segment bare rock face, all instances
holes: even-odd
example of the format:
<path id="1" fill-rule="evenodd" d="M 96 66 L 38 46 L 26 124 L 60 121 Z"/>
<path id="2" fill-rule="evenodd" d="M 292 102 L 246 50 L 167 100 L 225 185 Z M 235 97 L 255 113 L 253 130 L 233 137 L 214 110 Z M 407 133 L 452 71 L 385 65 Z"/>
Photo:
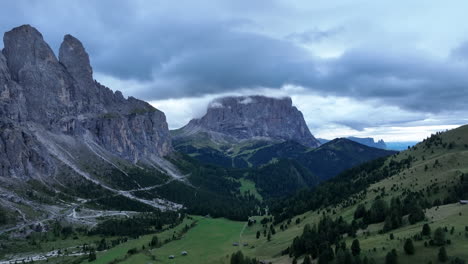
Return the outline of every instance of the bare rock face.
<path id="1" fill-rule="evenodd" d="M 93 88 L 94 83 L 93 76 L 92 77 L 93 72 L 90 63 L 89 57 L 82 44 L 79 40 L 72 36 L 67 34 L 64 38 L 59 50 L 59 61 L 65 66 L 67 70 L 70 74 L 78 83 L 81 88 L 87 88 L 85 87 Z"/>
<path id="2" fill-rule="evenodd" d="M 4 48 L 3 53 L 6 59 L 11 78 L 14 81 L 22 88 L 26 103 L 27 119 L 32 121 L 41 122 L 52 120 L 54 121 L 65 115 L 69 114 L 73 109 L 73 104 L 75 93 L 75 88 L 69 74 L 68 74 L 63 66 L 59 63 L 51 49 L 43 39 L 42 36 L 36 29 L 26 25 L 14 29 L 4 34 Z"/>
<path id="3" fill-rule="evenodd" d="M 207 112 L 202 118 L 193 120 L 182 130 L 189 131 L 204 130 L 224 134 L 240 140 L 247 139 L 252 139 L 257 137 L 278 140 L 292 140 L 309 147 L 316 147 L 321 144 L 314 137 L 309 130 L 300 111 L 292 105 L 291 98 L 272 98 L 261 96 L 243 96 L 241 97 L 227 97 L 218 99 L 210 103 Z"/>
<path id="4" fill-rule="evenodd" d="M 4 48 L 0 56 L 0 149 L 5 150 L 0 153 L 0 176 L 24 177 L 34 175 L 46 175 L 54 173 L 57 153 L 51 153 L 51 145 L 43 142 L 52 138 L 68 137 L 74 140 L 75 144 L 82 143 L 135 163 L 149 160 L 153 157 L 162 157 L 172 152 L 172 146 L 165 115 L 147 103 L 133 98 L 125 99 L 119 91 L 115 92 L 93 80 L 92 70 L 87 52 L 79 40 L 70 35 L 66 35 L 61 46 L 58 59 L 43 38 L 40 32 L 27 24 L 13 29 L 4 35 Z M 48 137 L 40 137 L 38 132 L 47 133 Z"/>

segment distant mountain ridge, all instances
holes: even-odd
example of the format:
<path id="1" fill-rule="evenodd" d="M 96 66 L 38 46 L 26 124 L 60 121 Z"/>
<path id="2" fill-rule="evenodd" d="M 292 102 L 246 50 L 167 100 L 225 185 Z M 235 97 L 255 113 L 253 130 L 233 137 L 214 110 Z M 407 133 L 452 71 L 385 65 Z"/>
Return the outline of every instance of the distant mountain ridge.
<path id="1" fill-rule="evenodd" d="M 402 141 L 400 142 L 386 142 L 387 148 L 388 149 L 400 151 L 406 150 L 411 147 L 419 143 L 418 141 Z"/>
<path id="2" fill-rule="evenodd" d="M 381 139 L 376 142 L 374 139 L 374 138 L 369 137 L 365 138 L 353 137 L 345 137 L 348 139 L 359 143 L 370 147 L 378 148 L 383 149 L 387 149 L 387 146 L 383 139 Z M 332 141 L 331 140 L 320 138 L 318 138 L 321 144 L 324 144 L 330 141 Z"/>
<path id="3" fill-rule="evenodd" d="M 208 135 L 201 133 L 194 138 L 179 138 L 174 140 L 174 148 L 178 151 L 187 154 L 200 161 L 207 164 L 213 164 L 229 168 L 256 168 L 274 161 L 284 159 L 289 159 L 294 160 L 307 169 L 317 178 L 317 182 L 331 178 L 344 170 L 352 167 L 366 161 L 389 155 L 395 154 L 396 152 L 366 146 L 344 138 L 334 140 L 326 143 L 317 148 L 310 148 L 294 141 L 275 142 L 259 140 L 255 140 L 245 141 L 236 145 L 231 143 L 227 144 L 217 144 L 213 143 Z"/>
<path id="4" fill-rule="evenodd" d="M 369 147 L 347 139 L 341 139 L 336 139 L 324 144 L 317 148 L 313 149 L 306 148 L 294 142 L 286 142 L 273 145 L 260 149 L 251 155 L 247 161 L 254 166 L 259 166 L 275 159 L 293 159 L 306 168 L 321 181 L 330 179 L 344 170 L 355 166 L 367 161 L 394 154 L 397 152 Z"/>

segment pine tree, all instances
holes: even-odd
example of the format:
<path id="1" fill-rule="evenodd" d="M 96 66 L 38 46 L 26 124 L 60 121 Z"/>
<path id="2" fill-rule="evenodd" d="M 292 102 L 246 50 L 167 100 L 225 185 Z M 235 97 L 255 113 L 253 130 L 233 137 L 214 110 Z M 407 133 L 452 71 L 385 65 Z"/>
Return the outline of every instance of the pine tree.
<path id="1" fill-rule="evenodd" d="M 157 236 L 153 236 L 151 241 L 150 243 L 150 247 L 154 247 L 153 248 L 158 246 L 159 242 L 159 241 Z"/>
<path id="2" fill-rule="evenodd" d="M 441 247 L 439 250 L 438 256 L 438 260 L 441 262 L 446 262 L 448 259 L 447 253 L 445 247 Z"/>
<path id="3" fill-rule="evenodd" d="M 92 261 L 96 260 L 97 257 L 96 256 L 95 250 L 93 248 L 89 253 L 88 258 L 88 262 L 92 262 Z"/>
<path id="4" fill-rule="evenodd" d="M 364 216 L 367 212 L 365 206 L 363 204 L 359 204 L 354 214 L 354 219 L 358 219 L 364 217 Z"/>
<path id="5" fill-rule="evenodd" d="M 444 244 L 446 243 L 445 236 L 445 231 L 440 227 L 436 229 L 434 233 L 434 241 L 435 245 L 440 246 L 446 245 Z"/>
<path id="6" fill-rule="evenodd" d="M 272 234 L 273 235 L 277 234 L 276 233 L 276 231 L 272 223 L 270 226 L 270 231 Z"/>
<path id="7" fill-rule="evenodd" d="M 257 231 L 256 236 L 257 239 L 261 238 L 260 237 L 260 231 Z"/>
<path id="8" fill-rule="evenodd" d="M 425 225 L 424 223 L 421 234 L 424 236 L 429 236 L 431 235 L 431 231 L 430 226 L 426 223 Z"/>
<path id="9" fill-rule="evenodd" d="M 407 239 L 404 245 L 404 249 L 405 253 L 409 255 L 413 255 L 415 252 L 415 250 L 412 239 Z"/>
<path id="10" fill-rule="evenodd" d="M 238 252 L 234 253 L 231 255 L 230 264 L 243 264 L 244 262 L 244 256 L 241 251 L 236 251 Z"/>
<path id="11" fill-rule="evenodd" d="M 361 250 L 360 248 L 360 244 L 358 239 L 354 239 L 351 246 L 352 255 L 354 256 L 358 256 L 359 255 Z"/>
<path id="12" fill-rule="evenodd" d="M 385 264 L 395 264 L 399 263 L 397 261 L 397 256 L 396 251 L 394 248 L 393 250 L 387 253 L 385 261 Z"/>
<path id="13" fill-rule="evenodd" d="M 411 210 L 408 219 L 410 223 L 410 224 L 414 224 L 420 221 L 424 220 L 425 216 L 424 212 L 419 204 L 418 204 L 411 208 Z"/>
<path id="14" fill-rule="evenodd" d="M 335 251 L 336 259 L 336 264 L 344 264 L 345 262 L 345 251 L 338 247 Z"/>

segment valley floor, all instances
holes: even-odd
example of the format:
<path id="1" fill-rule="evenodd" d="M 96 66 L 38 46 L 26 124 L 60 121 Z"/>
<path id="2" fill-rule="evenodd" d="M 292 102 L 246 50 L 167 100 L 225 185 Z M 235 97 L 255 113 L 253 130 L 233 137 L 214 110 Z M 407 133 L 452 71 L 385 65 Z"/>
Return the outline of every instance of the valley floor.
<path id="1" fill-rule="evenodd" d="M 175 228 L 156 234 L 160 241 L 170 238 L 179 233 L 187 225 L 197 223 L 178 239 L 167 243 L 158 248 L 149 249 L 148 245 L 153 235 L 146 235 L 119 245 L 106 251 L 98 252 L 96 261 L 88 262 L 87 256 L 71 256 L 51 257 L 47 263 L 88 263 L 103 264 L 112 263 L 131 264 L 166 263 L 194 264 L 198 263 L 215 264 L 221 264 L 230 263 L 230 255 L 240 249 L 247 256 L 254 257 L 258 260 L 265 260 L 280 264 L 290 264 L 293 260 L 287 256 L 281 256 L 281 251 L 288 247 L 294 238 L 302 233 L 303 227 L 307 224 L 315 224 L 321 216 L 316 212 L 309 212 L 298 217 L 302 219 L 299 224 L 295 224 L 296 217 L 285 231 L 280 230 L 279 225 L 275 226 L 276 234 L 272 236 L 270 242 L 263 234 L 264 229 L 260 223 L 262 217 L 255 217 L 257 223 L 249 226 L 244 222 L 238 222 L 220 218 L 216 219 L 198 216 L 187 219 L 181 224 Z M 428 223 L 433 231 L 439 226 L 450 230 L 454 228 L 454 233 L 447 232 L 447 239 L 451 240 L 451 245 L 446 246 L 449 257 L 458 257 L 468 261 L 468 232 L 464 230 L 468 225 L 468 205 L 450 204 L 427 210 L 426 215 L 428 220 L 414 225 L 407 225 L 388 233 L 378 234 L 382 224 L 370 225 L 366 231 L 359 230 L 357 237 L 361 243 L 362 254 L 373 258 L 379 263 L 384 263 L 385 253 L 394 248 L 398 253 L 398 263 L 437 263 L 438 247 L 424 246 L 425 240 L 414 242 L 416 254 L 412 256 L 404 255 L 403 246 L 405 240 L 421 232 L 423 224 Z M 69 248 L 73 247 L 73 240 L 64 242 Z M 350 247 L 352 238 L 345 238 L 346 244 Z M 130 249 L 136 249 L 136 253 L 128 255 Z M 260 239 L 255 238 L 258 230 L 261 234 Z M 181 256 L 182 251 L 187 251 L 187 256 Z M 79 240 L 74 243 L 79 246 L 83 241 Z M 348 210 L 344 210 L 341 215 L 346 216 Z M 174 255 L 174 259 L 169 259 L 170 255 Z M 395 238 L 390 239 L 391 232 Z"/>

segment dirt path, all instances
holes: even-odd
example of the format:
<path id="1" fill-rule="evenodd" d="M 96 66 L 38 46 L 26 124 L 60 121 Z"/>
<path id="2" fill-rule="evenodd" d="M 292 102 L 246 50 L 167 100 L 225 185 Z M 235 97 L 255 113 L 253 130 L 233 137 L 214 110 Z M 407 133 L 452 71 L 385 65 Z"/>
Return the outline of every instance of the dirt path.
<path id="1" fill-rule="evenodd" d="M 243 227 L 239 235 L 239 246 L 241 247 L 243 246 L 242 241 L 242 236 L 248 224 L 248 222 L 246 222 Z"/>

